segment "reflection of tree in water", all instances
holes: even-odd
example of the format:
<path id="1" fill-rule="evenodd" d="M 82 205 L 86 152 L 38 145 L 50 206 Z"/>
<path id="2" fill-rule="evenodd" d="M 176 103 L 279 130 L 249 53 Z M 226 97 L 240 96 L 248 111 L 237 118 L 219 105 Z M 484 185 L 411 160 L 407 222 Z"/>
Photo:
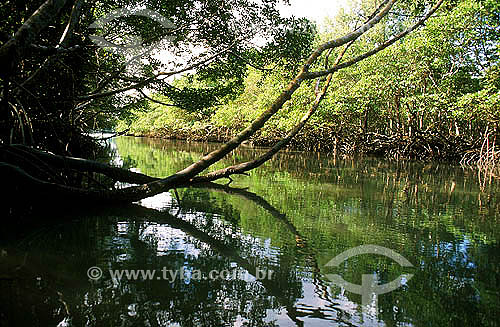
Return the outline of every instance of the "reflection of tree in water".
<path id="1" fill-rule="evenodd" d="M 314 246 L 286 216 L 261 197 L 245 190 L 213 184 L 202 187 L 243 198 L 256 204 L 272 216 L 277 227 L 293 240 L 293 248 L 282 244 L 278 252 L 258 239 L 242 233 L 238 226 L 239 209 L 208 196 L 205 190 L 190 189 L 182 193 L 180 209 L 173 204 L 169 209 L 173 214 L 139 206 L 132 206 L 84 215 L 101 217 L 93 219 L 81 217 L 73 223 L 47 228 L 29 238 L 22 246 L 30 249 L 25 264 L 23 254 L 10 267 L 22 267 L 18 270 L 10 269 L 0 280 L 2 294 L 0 307 L 9 309 L 5 312 L 18 313 L 10 321 L 16 321 L 16 325 L 54 325 L 69 316 L 73 325 L 99 325 L 103 322 L 116 326 L 150 325 L 161 326 L 178 323 L 182 326 L 224 326 L 243 321 L 249 326 L 270 326 L 268 310 L 281 311 L 298 326 L 303 326 L 306 319 L 320 319 L 346 325 L 357 325 L 359 321 L 353 313 L 345 310 L 339 305 L 339 293 L 326 279 Z M 492 246 L 474 247 L 464 258 L 462 244 L 451 234 L 442 233 L 432 242 L 425 240 L 426 232 L 418 229 L 410 232 L 414 239 L 407 241 L 404 255 L 421 266 L 409 286 L 379 298 L 380 317 L 388 326 L 403 321 L 425 324 L 439 324 L 479 321 L 478 325 L 488 325 L 484 317 L 498 315 L 498 309 L 494 309 L 499 296 L 488 292 L 498 284 L 498 278 L 489 274 L 491 262 L 483 261 L 495 257 Z M 85 273 L 88 268 L 96 265 L 104 269 L 158 269 L 162 267 L 174 271 L 184 268 L 202 271 L 206 277 L 211 270 L 232 270 L 236 265 L 252 273 L 258 268 L 271 269 L 276 273 L 271 281 L 220 280 L 177 280 L 172 283 L 162 280 L 137 281 L 125 280 L 115 284 L 106 273 L 105 278 L 89 284 Z M 360 259 L 350 263 L 349 269 L 341 272 L 346 280 L 354 281 L 369 268 L 377 269 L 383 282 L 390 281 L 397 270 L 391 265 Z M 301 299 L 306 281 L 311 283 L 315 297 L 322 300 L 322 305 L 315 305 Z M 217 218 L 221 213 L 234 218 L 226 221 Z M 348 297 L 359 303 L 354 294 Z M 42 276 L 39 281 L 32 276 Z M 393 311 L 396 302 L 398 311 Z M 483 283 L 476 282 L 478 276 Z M 6 322 L 5 314 L 0 318 Z"/>
<path id="2" fill-rule="evenodd" d="M 278 261 L 280 257 L 262 256 L 267 250 L 252 238 L 240 234 L 235 227 L 201 215 L 185 214 L 186 220 L 181 220 L 167 213 L 138 206 L 123 208 L 114 208 L 91 223 L 82 223 L 94 240 L 85 244 L 82 250 L 91 255 L 86 261 L 86 267 L 97 265 L 103 268 L 105 273 L 103 278 L 86 286 L 80 285 L 78 289 L 69 290 L 63 285 L 64 291 L 55 291 L 61 289 L 54 285 L 27 290 L 15 285 L 6 286 L 13 292 L 37 294 L 41 297 L 32 303 L 29 298 L 15 297 L 9 312 L 26 312 L 25 305 L 38 305 L 40 310 L 31 311 L 31 318 L 52 325 L 57 324 L 68 313 L 74 325 L 99 325 L 103 320 L 118 326 L 141 325 L 164 325 L 177 322 L 184 326 L 217 326 L 232 325 L 238 318 L 247 321 L 247 326 L 269 326 L 274 324 L 264 322 L 268 309 L 278 309 L 283 306 L 289 307 L 301 293 L 300 279 L 295 272 L 293 262 L 287 264 Z M 182 267 L 192 270 L 200 270 L 205 277 L 213 270 L 234 270 L 234 263 L 254 275 L 257 268 L 275 270 L 274 279 L 261 281 L 229 280 L 177 280 L 172 283 L 162 280 L 133 281 L 124 279 L 115 284 L 105 272 L 109 269 L 145 269 L 158 270 L 160 266 L 173 271 L 180 271 Z M 158 240 L 142 237 L 147 227 L 160 227 L 166 225 L 183 232 L 184 241 L 195 249 L 196 254 L 187 253 L 181 248 L 165 252 L 162 256 L 157 255 Z M 58 242 L 52 242 L 48 234 L 43 235 L 42 245 L 50 248 L 38 254 L 45 255 L 57 250 L 62 243 L 73 250 L 79 245 L 70 243 L 75 240 L 64 237 L 72 234 L 57 230 Z M 65 270 L 73 270 L 72 275 L 80 278 L 79 284 L 85 284 L 85 268 L 75 263 L 71 257 L 66 257 L 64 261 Z M 52 271 L 52 275 L 58 275 L 58 271 Z M 121 217 L 127 217 L 125 224 Z"/>
<path id="3" fill-rule="evenodd" d="M 478 242 L 468 239 L 468 235 L 460 237 L 446 229 L 440 230 L 430 240 L 428 230 L 416 228 L 408 230 L 408 238 L 404 246 L 398 250 L 417 264 L 418 268 L 410 272 L 415 274 L 409 285 L 379 297 L 379 319 L 387 325 L 396 325 L 402 321 L 419 325 L 463 325 L 496 326 L 491 318 L 500 314 L 499 308 L 497 304 L 500 299 L 497 291 L 500 287 L 498 270 L 492 267 L 500 267 L 499 257 L 493 254 L 499 249 L 497 244 L 472 244 Z M 299 300 L 288 312 L 297 318 L 304 317 L 317 318 L 345 323 L 357 320 L 353 315 L 339 308 L 339 290 L 326 279 L 324 268 L 318 261 L 318 254 L 301 233 L 286 216 L 261 197 L 245 190 L 213 184 L 207 187 L 214 191 L 223 192 L 242 197 L 255 203 L 269 213 L 280 223 L 278 228 L 284 227 L 295 239 L 297 252 L 294 257 L 302 256 L 311 274 L 309 278 L 314 287 L 316 297 L 325 301 L 322 308 L 303 304 Z M 402 273 L 409 273 L 387 258 L 379 257 L 372 258 L 368 256 L 350 260 L 349 268 L 340 271 L 346 280 L 355 281 L 360 278 L 362 273 L 377 272 L 381 284 L 389 282 Z M 359 296 L 350 294 L 349 297 L 358 304 L 361 300 Z"/>

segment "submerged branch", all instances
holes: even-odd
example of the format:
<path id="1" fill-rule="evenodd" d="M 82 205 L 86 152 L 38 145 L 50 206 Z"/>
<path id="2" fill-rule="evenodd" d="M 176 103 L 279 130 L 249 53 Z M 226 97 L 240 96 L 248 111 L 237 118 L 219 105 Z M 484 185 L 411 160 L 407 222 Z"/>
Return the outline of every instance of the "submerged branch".
<path id="1" fill-rule="evenodd" d="M 84 172 L 94 172 L 103 174 L 117 181 L 134 184 L 141 184 L 151 182 L 158 179 L 143 174 L 116 167 L 90 160 L 63 156 L 53 154 L 22 145 L 13 145 L 12 148 L 20 149 L 35 156 L 47 164 L 57 168 L 66 169 L 72 169 Z"/>

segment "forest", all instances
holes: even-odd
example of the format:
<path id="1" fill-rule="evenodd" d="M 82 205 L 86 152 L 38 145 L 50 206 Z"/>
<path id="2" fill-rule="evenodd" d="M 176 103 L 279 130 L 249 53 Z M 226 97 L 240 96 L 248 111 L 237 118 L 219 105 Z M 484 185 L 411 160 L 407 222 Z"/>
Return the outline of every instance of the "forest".
<path id="1" fill-rule="evenodd" d="M 461 1 L 448 11 L 428 20 L 425 27 L 385 50 L 357 64 L 336 73 L 327 95 L 309 122 L 291 142 L 293 148 L 302 150 L 335 152 L 346 155 L 363 153 L 397 159 L 440 160 L 474 163 L 488 152 L 496 154 L 495 141 L 498 134 L 499 111 L 498 20 L 498 4 L 481 1 Z M 155 92 L 152 97 L 160 102 L 150 101 L 148 109 L 135 111 L 132 116 L 119 121 L 119 130 L 127 130 L 136 135 L 199 140 L 225 141 L 254 119 L 286 83 L 290 69 L 278 61 L 264 66 L 249 66 L 239 89 L 229 95 L 213 94 L 216 104 L 201 111 L 175 97 Z M 300 119 L 305 106 L 311 101 L 310 89 L 314 89 L 314 80 L 296 93 L 280 112 L 272 118 L 260 132 L 251 138 L 253 144 L 269 146 L 281 139 Z M 318 27 L 314 26 L 300 35 L 306 53 L 317 44 L 348 31 L 352 23 L 359 19 L 359 9 L 353 2 L 351 10 L 344 10 Z M 357 56 L 387 39 L 390 29 L 403 22 L 396 15 L 381 23 L 353 46 L 348 56 Z M 200 75 L 194 74 L 177 80 L 172 84 L 179 89 L 194 85 L 208 92 L 218 89 L 217 81 L 201 79 Z"/>
<path id="2" fill-rule="evenodd" d="M 283 9 L 298 4 L 320 7 L 331 0 L 3 0 L 0 4 L 0 176 L 4 190 L 0 206 L 4 225 L 0 230 L 0 326 L 132 326 L 227 327 L 420 326 L 498 326 L 500 295 L 500 127 L 500 2 L 496 0 L 345 0 L 322 21 L 285 14 Z M 133 278 L 128 274 L 167 271 L 182 271 L 183 279 Z M 273 273 L 266 279 L 255 278 L 259 270 Z M 210 278 L 213 272 L 227 272 L 226 278 Z M 408 264 L 380 252 L 383 247 Z M 351 253 L 341 264 L 330 264 L 346 253 Z M 376 252 L 354 252 L 375 245 Z M 397 282 L 397 289 L 382 289 Z"/>
<path id="3" fill-rule="evenodd" d="M 1 7 L 3 44 L 0 49 L 2 89 L 1 106 L 2 173 L 15 191 L 23 192 L 27 184 L 28 194 L 52 194 L 70 198 L 88 198 L 107 201 L 135 201 L 182 185 L 214 181 L 257 168 L 286 146 L 351 155 L 363 153 L 415 159 L 449 159 L 479 166 L 493 176 L 498 158 L 496 139 L 498 132 L 498 3 L 494 1 L 406 1 L 356 2 L 319 28 L 306 19 L 281 17 L 274 1 L 259 3 L 239 1 L 97 2 L 49 0 L 42 3 L 5 2 Z M 74 158 L 96 159 L 101 148 L 88 132 L 105 128 L 163 137 L 222 141 L 221 147 L 173 175 L 157 179 L 96 162 Z M 242 144 L 273 146 L 262 157 L 204 175 L 200 174 Z M 106 185 L 102 178 L 112 182 L 132 182 L 140 185 L 117 190 Z"/>

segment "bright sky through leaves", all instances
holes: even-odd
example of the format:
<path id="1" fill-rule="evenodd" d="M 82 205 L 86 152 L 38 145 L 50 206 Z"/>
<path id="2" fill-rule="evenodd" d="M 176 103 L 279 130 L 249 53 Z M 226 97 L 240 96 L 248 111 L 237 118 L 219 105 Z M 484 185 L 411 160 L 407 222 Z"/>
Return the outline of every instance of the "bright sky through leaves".
<path id="1" fill-rule="evenodd" d="M 282 4 L 279 7 L 282 14 L 286 16 L 306 17 L 318 23 L 322 23 L 326 17 L 333 17 L 337 13 L 339 9 L 347 3 L 347 0 L 290 0 L 290 6 Z"/>

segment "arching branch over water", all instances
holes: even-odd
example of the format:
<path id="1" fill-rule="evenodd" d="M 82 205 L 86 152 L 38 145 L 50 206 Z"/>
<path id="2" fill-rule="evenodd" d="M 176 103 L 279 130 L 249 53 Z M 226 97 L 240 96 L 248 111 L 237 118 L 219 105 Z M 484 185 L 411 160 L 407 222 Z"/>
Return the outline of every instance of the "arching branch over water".
<path id="1" fill-rule="evenodd" d="M 293 137 L 297 135 L 317 109 L 328 90 L 334 72 L 351 66 L 383 50 L 419 27 L 436 12 L 445 0 L 438 0 L 417 23 L 374 49 L 366 52 L 348 61 L 342 62 L 344 55 L 349 47 L 385 18 L 399 0 L 384 0 L 359 27 L 341 37 L 324 42 L 313 51 L 298 70 L 296 75 L 269 106 L 252 122 L 240 132 L 217 149 L 205 155 L 199 160 L 170 176 L 162 178 L 154 178 L 89 161 L 73 158 L 66 158 L 19 146 L 5 146 L 0 150 L 4 161 L 0 167 L 0 173 L 6 176 L 9 188 L 20 191 L 25 188 L 35 196 L 39 193 L 43 198 L 55 196 L 70 199 L 119 202 L 133 202 L 182 186 L 228 178 L 233 174 L 243 174 L 260 166 L 288 144 Z M 328 75 L 321 88 L 318 80 L 314 100 L 310 108 L 295 127 L 280 141 L 262 156 L 255 160 L 243 163 L 210 173 L 204 176 L 200 174 L 222 159 L 254 135 L 286 104 L 305 81 L 319 78 Z M 138 184 L 122 188 L 91 187 L 82 188 L 75 184 L 59 182 L 66 175 L 56 169 L 60 170 L 102 174 L 115 181 Z M 84 96 L 77 97 L 77 101 L 87 101 L 114 95 L 126 91 L 144 87 L 152 83 L 162 74 L 166 76 L 175 75 L 178 71 L 155 74 L 146 79 L 120 89 L 110 90 Z M 232 46 L 223 47 L 216 53 L 204 59 L 200 65 L 216 59 L 230 50 Z M 329 68 L 328 59 L 330 54 L 334 49 L 344 46 L 333 65 Z M 30 41 L 44 26 L 34 25 L 39 30 L 29 26 L 20 28 L 19 33 L 27 28 Z M 22 151 L 37 158 L 38 163 L 20 158 Z M 22 43 L 12 41 L 9 46 L 18 51 L 29 41 Z M 65 2 L 61 2 L 50 10 L 52 15 L 56 15 Z M 320 58 L 325 58 L 325 66 L 323 71 L 313 70 L 318 67 Z M 1 47 L 4 54 L 7 44 Z M 193 65 L 188 65 L 189 69 L 198 67 Z M 47 171 L 47 166 L 55 168 Z M 21 180 L 25 186 L 19 187 Z M 46 2 L 52 4 L 51 0 Z"/>

